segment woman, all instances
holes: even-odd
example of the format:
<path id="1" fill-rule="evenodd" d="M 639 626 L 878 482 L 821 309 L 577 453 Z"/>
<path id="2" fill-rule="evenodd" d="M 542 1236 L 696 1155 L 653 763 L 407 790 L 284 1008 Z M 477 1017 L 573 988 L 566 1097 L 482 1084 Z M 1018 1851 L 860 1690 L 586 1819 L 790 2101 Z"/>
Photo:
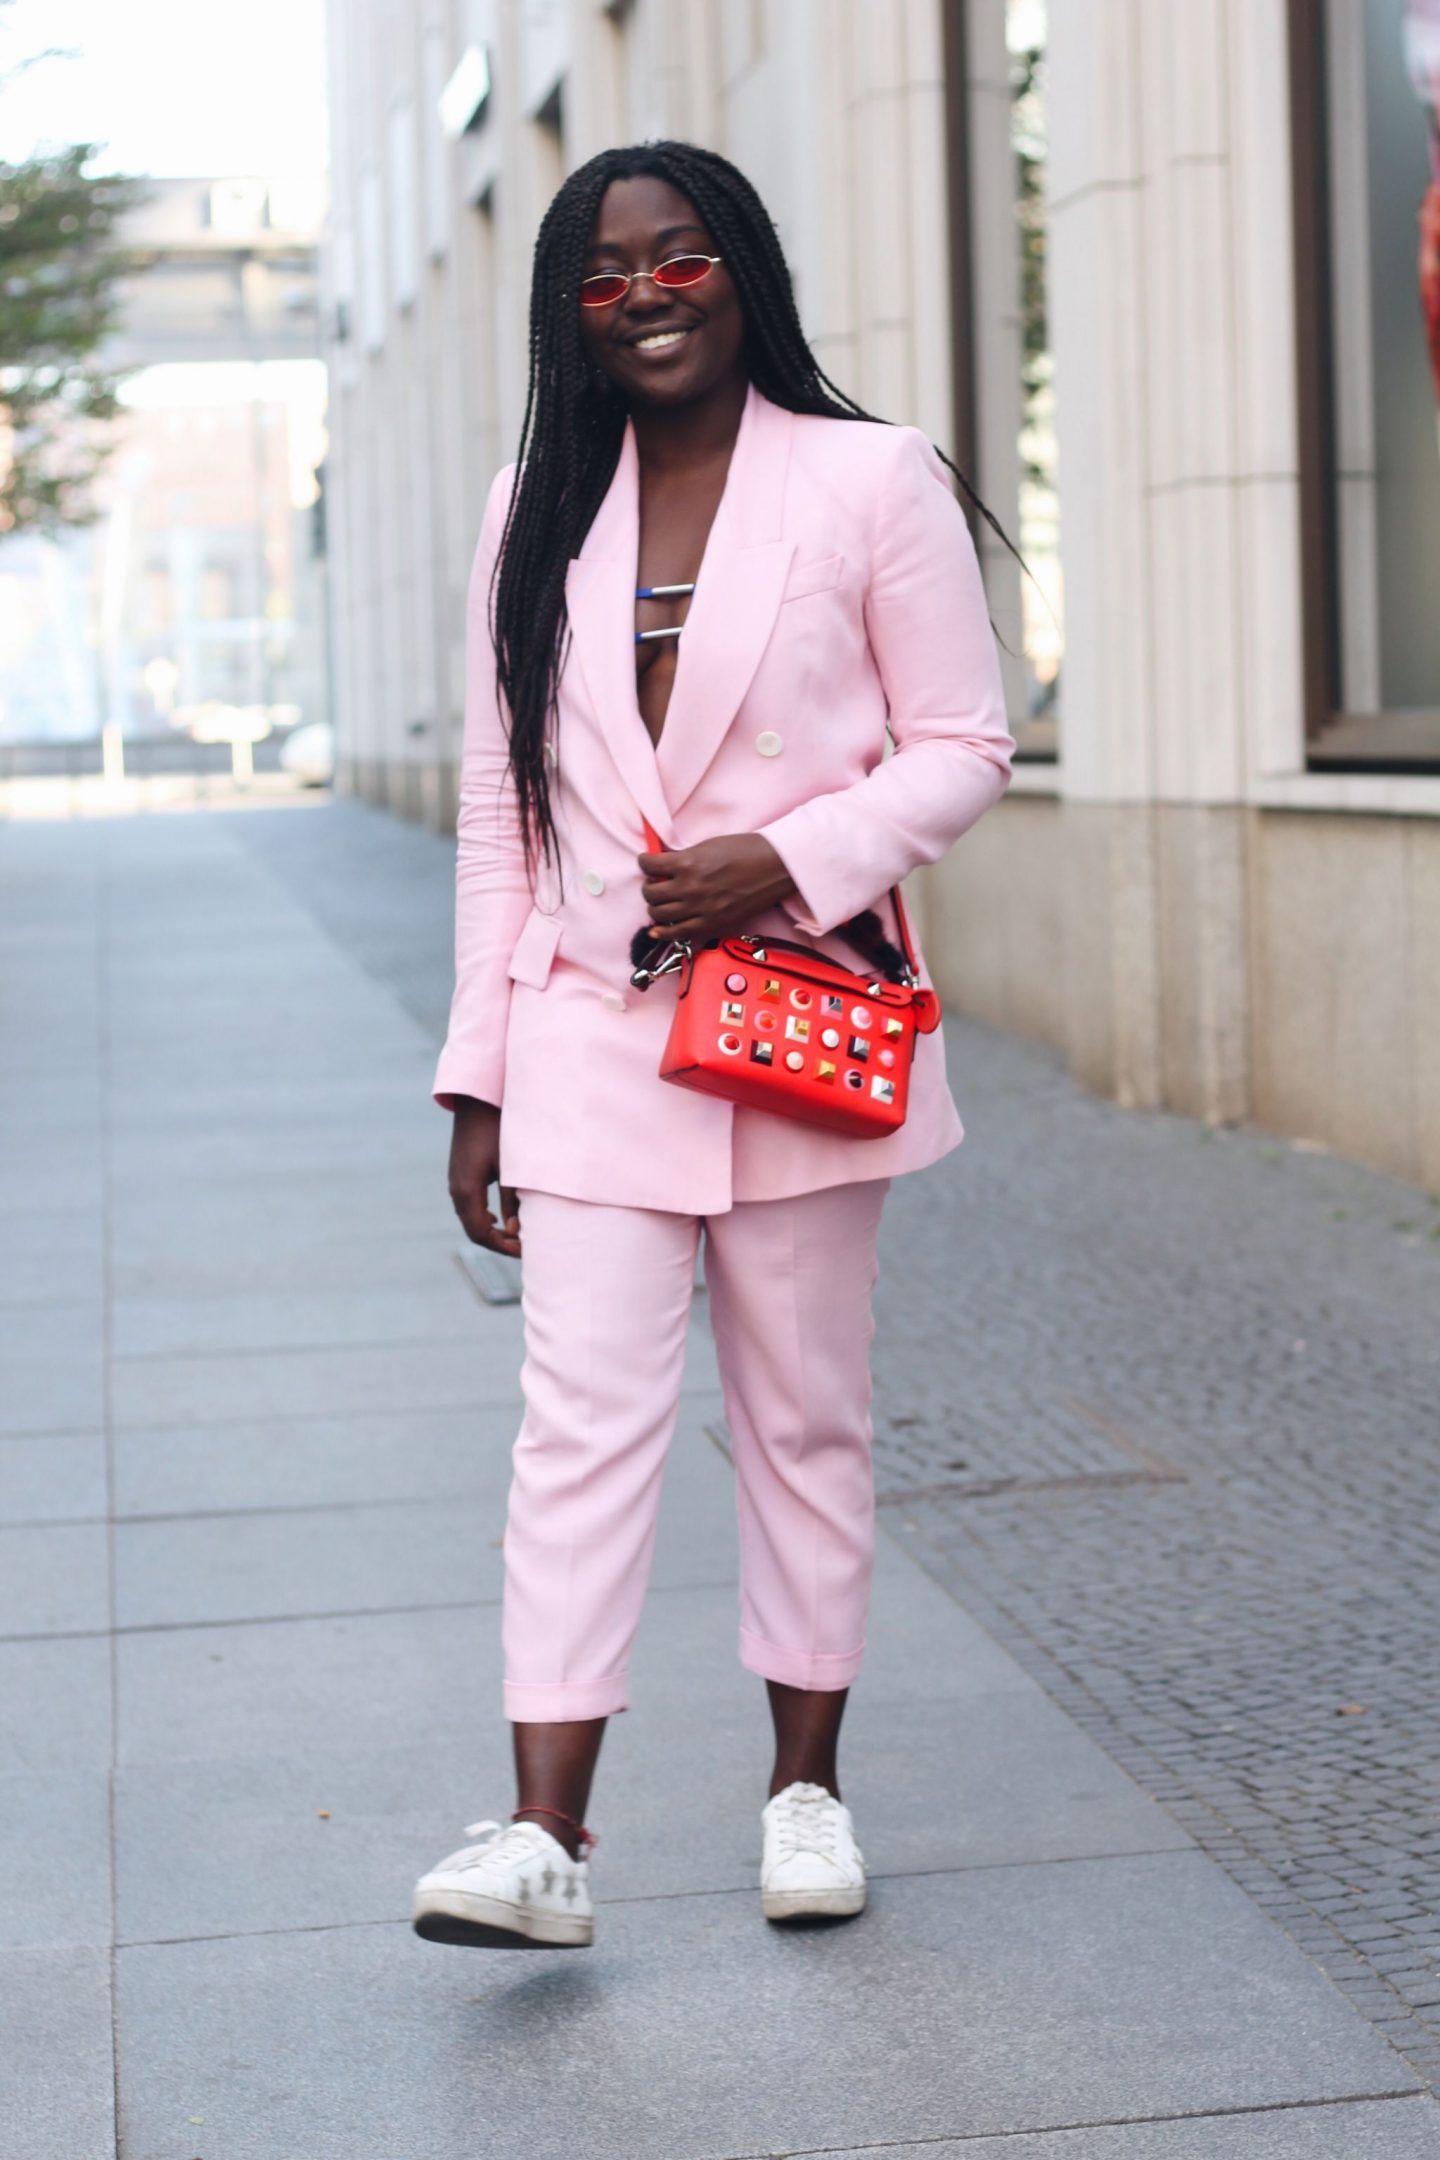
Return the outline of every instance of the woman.
<path id="1" fill-rule="evenodd" d="M 454 1112 L 450 1193 L 472 1240 L 524 1260 L 525 1400 L 505 1530 L 504 1642 L 518 1807 L 420 1880 L 413 1923 L 429 1939 L 498 1945 L 592 1940 L 585 1813 L 606 1717 L 627 1707 L 627 1667 L 648 1574 L 664 1456 L 676 1416 L 699 1231 L 739 1487 L 742 1663 L 767 1682 L 777 1749 L 763 1825 L 762 1911 L 771 1919 L 858 1913 L 866 1879 L 835 1767 L 840 1721 L 862 1654 L 873 1550 L 868 1351 L 877 1226 L 889 1179 L 935 1160 L 961 1139 L 938 1033 L 919 1040 L 906 1123 L 881 1139 L 857 1139 L 663 1084 L 657 1072 L 675 1004 L 668 979 L 641 996 L 631 984 L 633 933 L 700 943 L 741 929 L 815 942 L 851 967 L 863 964 L 837 931 L 919 864 L 936 860 L 1004 791 L 1012 748 L 974 546 L 938 456 L 917 431 L 872 421 L 831 385 L 805 343 L 775 230 L 748 181 L 716 154 L 669 141 L 601 154 L 567 179 L 541 225 L 533 269 L 530 389 L 518 460 L 493 483 L 470 584 L 468 685 L 459 828 L 456 994 L 435 1093 Z"/>

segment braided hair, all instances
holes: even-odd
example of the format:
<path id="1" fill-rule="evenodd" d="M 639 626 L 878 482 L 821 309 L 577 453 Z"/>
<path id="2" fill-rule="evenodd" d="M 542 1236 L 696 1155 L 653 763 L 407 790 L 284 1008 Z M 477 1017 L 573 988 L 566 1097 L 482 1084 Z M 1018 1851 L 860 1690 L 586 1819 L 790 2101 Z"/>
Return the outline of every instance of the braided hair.
<path id="1" fill-rule="evenodd" d="M 613 181 L 658 176 L 687 198 L 712 234 L 738 292 L 744 319 L 744 365 L 750 381 L 769 401 L 792 412 L 846 419 L 875 419 L 826 376 L 803 334 L 778 233 L 754 187 L 728 159 L 695 144 L 664 140 L 601 152 L 566 178 L 541 222 L 534 252 L 529 323 L 529 378 L 516 472 L 488 603 L 499 687 L 509 711 L 509 760 L 528 859 L 549 858 L 556 844 L 545 737 L 569 643 L 564 581 L 614 477 L 628 415 L 624 398 L 588 361 L 582 348 L 577 294 L 585 255 L 603 195 Z M 937 448 L 969 500 L 1006 543 L 1010 541 L 958 468 Z"/>

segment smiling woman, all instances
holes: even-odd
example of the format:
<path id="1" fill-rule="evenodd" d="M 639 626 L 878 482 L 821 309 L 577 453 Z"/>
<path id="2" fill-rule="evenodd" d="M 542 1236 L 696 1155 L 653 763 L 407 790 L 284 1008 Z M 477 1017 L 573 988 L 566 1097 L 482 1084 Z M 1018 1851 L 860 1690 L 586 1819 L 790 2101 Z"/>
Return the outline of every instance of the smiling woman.
<path id="1" fill-rule="evenodd" d="M 525 1399 L 505 1540 L 505 1692 L 521 1789 L 510 1827 L 487 1824 L 417 1886 L 414 1925 L 430 1940 L 586 1944 L 593 1932 L 583 1821 L 606 1717 L 625 1708 L 701 1238 L 740 1493 L 742 1662 L 767 1683 L 777 1745 L 763 1822 L 762 1911 L 773 1920 L 861 1911 L 866 1877 L 835 1765 L 843 1705 L 862 1658 L 873 1549 L 868 1360 L 878 1222 L 890 1177 L 935 1161 L 960 1139 L 932 997 L 891 888 L 945 851 L 1004 792 L 1012 748 L 975 549 L 939 456 L 916 430 L 875 421 L 828 381 L 804 338 L 777 233 L 745 176 L 713 152 L 669 142 L 604 153 L 567 179 L 540 228 L 531 290 L 531 387 L 516 462 L 494 482 L 472 573 L 457 885 L 457 982 L 435 1094 L 453 1113 L 451 1197 L 470 1237 L 525 1262 Z M 679 994 L 715 1082 L 665 1086 L 676 977 L 657 960 L 725 940 Z"/>

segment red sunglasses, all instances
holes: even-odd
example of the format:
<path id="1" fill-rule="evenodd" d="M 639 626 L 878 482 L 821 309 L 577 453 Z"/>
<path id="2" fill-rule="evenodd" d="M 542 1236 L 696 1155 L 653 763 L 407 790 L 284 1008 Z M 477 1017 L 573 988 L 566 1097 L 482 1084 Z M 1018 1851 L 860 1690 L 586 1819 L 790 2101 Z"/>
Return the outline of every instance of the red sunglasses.
<path id="1" fill-rule="evenodd" d="M 699 284 L 723 258 L 697 253 L 683 253 L 667 259 L 648 272 L 621 273 L 612 271 L 595 274 L 581 280 L 579 288 L 580 306 L 591 308 L 613 305 L 621 299 L 637 279 L 648 277 L 658 286 L 667 290 L 682 289 Z"/>

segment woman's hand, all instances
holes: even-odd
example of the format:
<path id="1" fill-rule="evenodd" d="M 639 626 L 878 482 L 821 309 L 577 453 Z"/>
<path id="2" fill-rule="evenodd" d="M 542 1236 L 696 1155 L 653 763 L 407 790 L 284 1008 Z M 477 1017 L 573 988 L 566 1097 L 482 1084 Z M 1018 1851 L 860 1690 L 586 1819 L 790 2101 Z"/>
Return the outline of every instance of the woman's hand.
<path id="1" fill-rule="evenodd" d="M 759 913 L 797 891 L 777 851 L 761 834 L 751 833 L 715 837 L 683 850 L 638 856 L 650 925 L 663 938 L 683 938 L 697 944 L 748 928 Z"/>
<path id="2" fill-rule="evenodd" d="M 520 1257 L 519 1204 L 515 1190 L 498 1185 L 501 1111 L 495 1106 L 466 1097 L 455 1098 L 449 1166 L 449 1191 L 453 1206 L 469 1240 L 479 1245 L 514 1258 Z M 489 1187 L 496 1182 L 501 1221 L 497 1223 L 488 1202 Z"/>

